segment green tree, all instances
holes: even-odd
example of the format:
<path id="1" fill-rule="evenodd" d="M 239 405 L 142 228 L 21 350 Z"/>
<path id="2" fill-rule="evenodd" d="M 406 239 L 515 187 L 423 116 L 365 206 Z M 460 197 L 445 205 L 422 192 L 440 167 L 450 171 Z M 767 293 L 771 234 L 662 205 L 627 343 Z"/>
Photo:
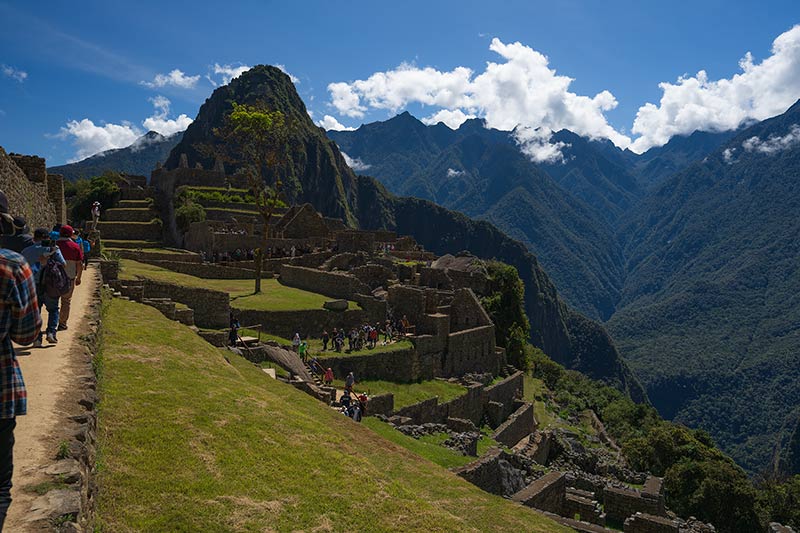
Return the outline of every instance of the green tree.
<path id="1" fill-rule="evenodd" d="M 291 149 L 293 126 L 281 111 L 271 110 L 262 104 L 254 105 L 244 105 L 233 103 L 231 112 L 227 115 L 223 127 L 215 129 L 215 134 L 220 142 L 216 147 L 216 153 L 235 165 L 239 174 L 244 174 L 264 225 L 261 247 L 257 250 L 255 284 L 254 293 L 261 292 L 261 278 L 271 223 L 275 210 L 280 204 L 280 197 L 284 180 L 286 176 Z"/>
<path id="2" fill-rule="evenodd" d="M 520 369 L 527 370 L 530 366 L 530 361 L 532 354 L 532 348 L 528 343 L 530 335 L 530 324 L 524 310 L 524 285 L 519 276 L 517 269 L 512 266 L 496 261 L 492 261 L 487 264 L 491 294 L 483 299 L 483 305 L 495 324 L 496 344 L 506 349 L 507 358 L 509 363 Z"/>
<path id="3" fill-rule="evenodd" d="M 206 211 L 201 205 L 192 201 L 188 201 L 176 209 L 175 213 L 176 223 L 179 229 L 184 233 L 188 231 L 192 223 L 197 222 L 203 222 L 206 218 Z"/>
<path id="4" fill-rule="evenodd" d="M 68 206 L 72 220 L 77 222 L 91 219 L 91 206 L 94 201 L 100 202 L 103 211 L 117 205 L 120 199 L 121 192 L 118 183 L 121 177 L 117 172 L 108 171 L 101 175 L 93 177 L 89 180 L 82 179 L 65 189 L 65 196 L 69 202 Z"/>

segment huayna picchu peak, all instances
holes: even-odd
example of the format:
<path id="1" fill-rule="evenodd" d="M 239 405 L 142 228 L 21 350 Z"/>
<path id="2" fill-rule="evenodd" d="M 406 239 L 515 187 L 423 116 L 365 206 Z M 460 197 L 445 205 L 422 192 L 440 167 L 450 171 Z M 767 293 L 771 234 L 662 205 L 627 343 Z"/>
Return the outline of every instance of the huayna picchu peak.
<path id="1" fill-rule="evenodd" d="M 766 8 L 749 0 L 734 5 L 495 3 L 405 3 L 379 9 L 364 3 L 197 3 L 191 7 L 145 0 L 134 10 L 90 2 L 78 10 L 0 4 L 3 50 L 0 72 L 0 532 L 349 531 L 379 532 L 792 533 L 800 529 L 800 26 L 800 5 L 780 0 Z"/>

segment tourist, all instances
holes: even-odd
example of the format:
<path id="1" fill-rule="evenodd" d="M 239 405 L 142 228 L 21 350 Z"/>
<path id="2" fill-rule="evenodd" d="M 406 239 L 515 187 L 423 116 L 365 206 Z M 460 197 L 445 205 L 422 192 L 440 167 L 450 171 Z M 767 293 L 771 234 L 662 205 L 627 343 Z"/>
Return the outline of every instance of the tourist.
<path id="1" fill-rule="evenodd" d="M 299 351 L 299 347 L 301 343 L 301 338 L 299 333 L 295 333 L 295 334 L 292 341 L 292 347 L 294 352 L 296 353 Z"/>
<path id="2" fill-rule="evenodd" d="M 26 220 L 20 216 L 12 217 L 7 234 L 2 237 L 2 248 L 8 249 L 17 253 L 21 253 L 23 249 L 33 244 L 33 238 L 28 229 Z"/>
<path id="3" fill-rule="evenodd" d="M 328 344 L 330 339 L 330 337 L 327 331 L 328 330 L 324 330 L 322 334 L 322 342 L 323 344 L 322 351 L 327 351 Z"/>
<path id="4" fill-rule="evenodd" d="M 347 410 L 348 410 L 351 403 L 352 398 L 351 397 L 349 389 L 345 389 L 341 398 L 340 399 L 340 404 L 345 408 L 345 412 L 347 415 Z"/>
<path id="5" fill-rule="evenodd" d="M 99 201 L 94 201 L 91 208 L 92 222 L 92 231 L 95 231 L 100 218 L 100 213 L 101 205 Z"/>
<path id="6" fill-rule="evenodd" d="M 59 315 L 59 322 L 58 331 L 67 330 L 72 298 L 75 287 L 80 285 L 83 268 L 83 251 L 71 238 L 74 232 L 72 227 L 68 225 L 63 225 L 60 229 L 60 234 L 57 244 L 66 263 L 65 269 L 67 274 L 70 279 L 70 287 L 68 291 L 61 296 L 61 305 Z"/>
<path id="7" fill-rule="evenodd" d="M 296 247 L 293 245 L 290 250 L 292 260 L 293 259 L 295 258 L 296 251 Z"/>
<path id="8" fill-rule="evenodd" d="M 16 417 L 26 414 L 27 393 L 13 346 L 12 341 L 20 345 L 29 345 L 37 338 L 41 325 L 35 286 L 31 269 L 21 255 L 3 247 L 0 251 L 0 376 L 2 376 L 2 393 L 0 397 L 0 531 L 2 531 L 7 512 L 11 502 L 11 492 L 13 469 L 14 430 L 16 425 Z M 8 200 L 4 193 L 0 192 L 0 236 L 17 233 L 8 210 Z"/>
<path id="9" fill-rule="evenodd" d="M 228 341 L 230 346 L 236 346 L 239 338 L 238 330 L 242 327 L 238 319 L 234 317 L 232 313 L 230 315 L 230 326 L 229 337 Z"/>
<path id="10" fill-rule="evenodd" d="M 59 248 L 49 238 L 49 231 L 45 228 L 37 228 L 33 233 L 34 244 L 24 249 L 22 253 L 32 270 L 36 284 L 40 316 L 43 305 L 47 310 L 49 316 L 45 333 L 47 342 L 51 344 L 57 343 L 57 329 L 59 321 L 59 301 L 62 291 L 68 287 L 69 280 L 64 269 L 65 261 Z M 38 337 L 34 342 L 34 347 L 42 347 L 42 334 L 40 330 Z"/>
<path id="11" fill-rule="evenodd" d="M 329 366 L 325 372 L 323 380 L 325 385 L 330 386 L 331 386 L 334 380 L 334 375 L 332 370 Z"/>
<path id="12" fill-rule="evenodd" d="M 355 381 L 354 375 L 352 371 L 351 370 L 346 377 L 345 382 L 345 390 L 348 391 L 352 391 Z"/>
<path id="13" fill-rule="evenodd" d="M 306 363 L 307 359 L 307 344 L 305 341 L 301 341 L 298 347 L 298 352 L 303 363 Z"/>

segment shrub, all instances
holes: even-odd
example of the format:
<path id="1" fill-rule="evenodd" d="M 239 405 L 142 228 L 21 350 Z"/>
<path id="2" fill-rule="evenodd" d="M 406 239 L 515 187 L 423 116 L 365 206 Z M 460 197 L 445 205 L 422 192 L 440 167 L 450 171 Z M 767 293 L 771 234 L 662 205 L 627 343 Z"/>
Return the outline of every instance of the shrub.
<path id="1" fill-rule="evenodd" d="M 175 212 L 176 223 L 181 232 L 185 233 L 189 228 L 192 223 L 206 221 L 206 213 L 204 208 L 198 204 L 190 201 L 177 208 Z"/>

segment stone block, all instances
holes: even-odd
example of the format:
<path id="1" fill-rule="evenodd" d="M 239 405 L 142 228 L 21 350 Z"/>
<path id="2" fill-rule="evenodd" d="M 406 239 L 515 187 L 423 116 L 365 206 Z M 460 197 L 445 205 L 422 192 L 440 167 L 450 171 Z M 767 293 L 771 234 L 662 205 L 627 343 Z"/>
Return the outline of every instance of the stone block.
<path id="1" fill-rule="evenodd" d="M 341 311 L 346 311 L 349 306 L 348 300 L 339 299 L 335 300 L 329 300 L 324 302 L 323 307 L 328 310 L 340 312 Z"/>
<path id="2" fill-rule="evenodd" d="M 559 472 L 551 472 L 538 479 L 522 490 L 516 493 L 512 496 L 512 500 L 527 506 L 561 515 L 564 509 L 566 494 L 566 484 L 564 474 Z"/>

